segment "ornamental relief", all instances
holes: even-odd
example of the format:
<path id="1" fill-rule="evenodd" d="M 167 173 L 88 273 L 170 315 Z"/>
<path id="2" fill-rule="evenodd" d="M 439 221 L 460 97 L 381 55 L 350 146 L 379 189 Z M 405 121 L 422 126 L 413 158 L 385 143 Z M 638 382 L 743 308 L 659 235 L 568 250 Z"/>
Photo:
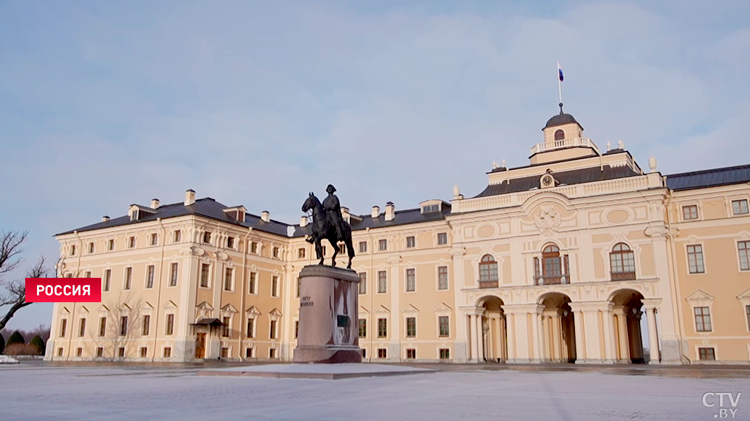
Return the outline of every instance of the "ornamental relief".
<path id="1" fill-rule="evenodd" d="M 534 224 L 541 234 L 547 236 L 551 236 L 558 232 L 562 222 L 562 218 L 557 208 L 551 205 L 542 205 L 534 217 Z"/>

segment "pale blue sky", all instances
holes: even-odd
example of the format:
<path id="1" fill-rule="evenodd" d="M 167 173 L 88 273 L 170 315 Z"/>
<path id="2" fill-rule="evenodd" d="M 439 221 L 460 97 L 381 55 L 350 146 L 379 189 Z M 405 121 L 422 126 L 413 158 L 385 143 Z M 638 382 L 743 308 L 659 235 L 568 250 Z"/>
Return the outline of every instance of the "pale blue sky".
<path id="1" fill-rule="evenodd" d="M 124 215 L 130 203 L 148 204 L 154 196 L 166 203 L 181 201 L 187 187 L 229 205 L 243 204 L 253 213 L 269 210 L 273 218 L 296 223 L 301 202 L 310 189 L 320 193 L 329 182 L 337 186 L 342 202 L 357 213 L 368 213 L 371 206 L 394 200 L 398 209 L 415 207 L 421 200 L 450 197 L 454 183 L 468 196 L 482 191 L 492 162 L 506 159 L 509 166 L 526 165 L 530 146 L 541 141 L 541 127 L 557 110 L 556 60 L 565 69 L 564 102 L 599 146 L 621 139 L 642 166 L 652 153 L 665 173 L 749 163 L 750 152 L 745 126 L 750 114 L 750 3 L 745 0 L 709 2 L 685 0 L 669 2 L 635 1 L 593 2 L 366 1 L 362 2 L 136 2 L 0 2 L 0 176 L 4 198 L 0 207 L 0 229 L 30 230 L 26 256 L 32 260 L 42 253 L 54 262 L 58 252 L 52 234 L 96 222 L 103 215 Z M 50 305 L 34 305 L 23 309 L 8 327 L 30 328 L 50 320 Z M 321 164 L 325 156 L 339 161 L 335 166 Z"/>

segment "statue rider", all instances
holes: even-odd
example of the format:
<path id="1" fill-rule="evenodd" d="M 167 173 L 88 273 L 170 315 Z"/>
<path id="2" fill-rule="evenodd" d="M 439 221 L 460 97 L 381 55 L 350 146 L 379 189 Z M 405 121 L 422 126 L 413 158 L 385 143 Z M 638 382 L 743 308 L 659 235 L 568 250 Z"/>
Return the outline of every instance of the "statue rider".
<path id="1" fill-rule="evenodd" d="M 322 203 L 326 213 L 329 224 L 335 226 L 338 240 L 343 241 L 344 238 L 341 227 L 341 220 L 342 222 L 340 203 L 338 198 L 334 193 L 336 190 L 333 185 L 329 184 L 326 189 L 328 195 Z"/>

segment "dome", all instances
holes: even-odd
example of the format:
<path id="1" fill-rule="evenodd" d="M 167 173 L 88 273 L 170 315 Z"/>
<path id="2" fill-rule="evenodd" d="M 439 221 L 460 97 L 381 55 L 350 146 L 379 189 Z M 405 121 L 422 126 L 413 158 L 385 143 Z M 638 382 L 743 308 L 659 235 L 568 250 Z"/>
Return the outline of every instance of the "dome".
<path id="1" fill-rule="evenodd" d="M 560 113 L 550 118 L 547 122 L 543 130 L 549 128 L 563 125 L 573 123 L 577 124 L 581 129 L 582 127 L 576 120 L 573 116 L 562 111 L 562 104 L 560 104 Z"/>

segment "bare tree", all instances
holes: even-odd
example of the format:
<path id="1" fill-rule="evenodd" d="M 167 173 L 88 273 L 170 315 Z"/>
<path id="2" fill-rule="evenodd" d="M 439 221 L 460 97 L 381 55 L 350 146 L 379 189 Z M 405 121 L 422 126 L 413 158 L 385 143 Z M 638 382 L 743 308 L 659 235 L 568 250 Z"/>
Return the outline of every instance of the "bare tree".
<path id="1" fill-rule="evenodd" d="M 23 261 L 19 256 L 22 251 L 21 246 L 26 239 L 29 232 L 24 232 L 20 233 L 13 231 L 6 232 L 2 231 L 0 234 L 0 308 L 10 306 L 5 313 L 0 319 L 0 329 L 3 329 L 16 312 L 22 308 L 32 304 L 25 301 L 25 283 L 24 279 L 17 279 L 9 281 L 2 279 L 2 275 L 12 271 L 18 267 Z M 42 256 L 27 272 L 26 277 L 31 278 L 38 278 L 45 277 L 48 271 L 45 267 L 45 260 Z"/>
<path id="2" fill-rule="evenodd" d="M 108 308 L 105 318 L 105 331 L 103 336 L 99 336 L 99 332 L 101 320 L 97 319 L 97 331 L 93 338 L 93 346 L 97 348 L 103 348 L 102 358 L 113 360 L 124 358 L 132 358 L 137 356 L 137 350 L 134 344 L 136 339 L 140 337 L 143 328 L 141 310 L 142 299 L 133 301 L 130 294 L 120 293 L 116 299 L 109 301 L 106 305 Z M 125 348 L 125 353 L 121 358 L 119 355 L 119 348 Z M 123 330 L 123 317 L 127 317 L 127 322 Z M 128 309 L 123 309 L 126 304 Z"/>

